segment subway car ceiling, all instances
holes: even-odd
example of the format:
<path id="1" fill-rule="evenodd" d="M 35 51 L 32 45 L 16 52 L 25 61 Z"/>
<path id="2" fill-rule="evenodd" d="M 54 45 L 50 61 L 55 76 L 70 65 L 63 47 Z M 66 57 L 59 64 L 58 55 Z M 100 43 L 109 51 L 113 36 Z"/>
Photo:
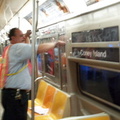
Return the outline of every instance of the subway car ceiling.
<path id="1" fill-rule="evenodd" d="M 113 4 L 118 3 L 120 2 L 120 0 L 76 0 L 72 1 L 68 0 L 36 0 L 36 6 L 38 6 L 38 16 L 36 22 L 36 29 L 38 29 L 42 27 L 48 26 L 48 25 L 60 22 L 76 16 L 85 14 L 89 12 L 109 6 Z M 14 27 L 19 27 L 24 33 L 27 29 L 31 29 L 32 31 L 32 19 L 33 1 L 31 0 L 20 0 L 18 4 L 18 1 L 16 0 L 0 0 L 0 22 L 1 20 L 0 29 L 0 36 L 1 40 L 0 41 L 3 41 L 7 39 L 7 34 L 10 29 Z"/>

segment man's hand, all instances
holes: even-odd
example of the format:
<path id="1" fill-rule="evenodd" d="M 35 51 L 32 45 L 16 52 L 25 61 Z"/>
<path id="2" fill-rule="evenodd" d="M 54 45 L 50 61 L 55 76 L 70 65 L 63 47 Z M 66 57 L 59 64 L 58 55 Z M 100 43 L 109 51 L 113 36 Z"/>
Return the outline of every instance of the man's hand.
<path id="1" fill-rule="evenodd" d="M 60 41 L 56 42 L 55 47 L 60 46 L 65 46 L 66 43 L 64 41 L 58 40 Z"/>
<path id="2" fill-rule="evenodd" d="M 31 30 L 27 30 L 26 35 L 25 33 L 25 37 L 30 37 L 31 33 L 32 33 Z"/>
<path id="3" fill-rule="evenodd" d="M 26 34 L 25 35 L 25 43 L 30 44 L 30 39 L 29 39 L 31 32 L 32 34 L 31 30 L 27 30 Z"/>

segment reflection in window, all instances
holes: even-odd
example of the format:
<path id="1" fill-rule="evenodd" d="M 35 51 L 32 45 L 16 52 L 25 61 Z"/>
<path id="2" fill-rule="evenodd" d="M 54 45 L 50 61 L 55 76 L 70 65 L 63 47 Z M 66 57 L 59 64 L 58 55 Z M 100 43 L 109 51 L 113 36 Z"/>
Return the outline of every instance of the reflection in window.
<path id="1" fill-rule="evenodd" d="M 45 72 L 50 74 L 53 75 L 54 75 L 54 49 L 49 50 L 47 53 L 46 51 L 45 58 Z"/>
<path id="2" fill-rule="evenodd" d="M 74 43 L 89 42 L 103 42 L 114 41 L 118 41 L 119 39 L 119 35 L 118 26 L 114 26 L 112 27 L 108 27 L 100 29 L 96 29 L 87 31 L 73 32 L 72 35 L 72 42 Z"/>
<path id="3" fill-rule="evenodd" d="M 37 62 L 38 70 L 41 74 L 42 70 L 42 56 L 43 55 L 39 54 L 37 56 Z"/>
<path id="4" fill-rule="evenodd" d="M 119 72 L 115 72 L 101 69 L 91 67 L 82 65 L 79 65 L 79 85 L 82 90 L 83 91 L 84 91 L 100 98 L 115 104 L 119 106 L 120 106 L 120 74 Z"/>

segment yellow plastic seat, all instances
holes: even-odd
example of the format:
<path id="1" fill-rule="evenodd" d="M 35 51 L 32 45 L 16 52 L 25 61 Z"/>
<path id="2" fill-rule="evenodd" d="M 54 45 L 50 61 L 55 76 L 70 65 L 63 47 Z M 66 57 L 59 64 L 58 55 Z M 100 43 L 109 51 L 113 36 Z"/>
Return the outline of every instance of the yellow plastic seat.
<path id="1" fill-rule="evenodd" d="M 56 88 L 50 85 L 48 85 L 45 95 L 43 102 L 43 103 L 42 107 L 46 108 L 50 108 L 53 102 L 53 100 L 56 90 Z"/>
<path id="2" fill-rule="evenodd" d="M 97 113 L 99 114 L 94 114 L 90 115 L 80 116 L 68 117 L 61 119 L 58 120 L 110 120 L 110 116 L 106 113 Z"/>
<path id="3" fill-rule="evenodd" d="M 46 90 L 47 90 L 48 83 L 43 80 L 41 80 L 39 84 L 39 87 L 38 88 L 36 97 L 34 103 L 37 107 L 38 104 L 38 106 L 43 104 L 43 102 Z M 31 108 L 31 100 L 29 100 L 28 103 L 28 108 Z"/>
<path id="4" fill-rule="evenodd" d="M 44 86 L 45 90 L 46 89 L 44 93 L 44 94 L 44 98 L 41 99 L 39 93 L 38 93 L 37 94 L 37 98 L 35 100 L 34 108 L 35 108 L 39 109 L 36 111 L 40 111 L 38 110 L 42 111 L 41 110 L 42 109 L 37 107 L 48 108 L 48 112 L 50 107 L 51 107 L 53 100 L 56 90 L 56 88 L 47 83 L 47 88 L 45 88 L 45 84 L 44 83 L 46 82 L 42 81 L 41 80 L 42 84 L 40 85 L 40 88 L 41 86 L 42 85 L 42 87 Z M 31 109 L 28 109 L 28 115 L 31 116 Z M 35 115 L 34 113 L 35 116 L 40 115 L 39 113 L 35 111 Z M 39 89 L 38 90 L 38 91 L 39 92 L 41 91 L 41 93 L 42 95 L 43 93 L 42 92 L 44 92 Z M 42 100 L 40 101 L 38 100 L 40 99 Z M 41 88 L 41 89 L 44 89 L 42 88 Z M 43 95 L 41 96 L 43 97 Z M 30 102 L 29 104 L 31 104 Z M 44 113 L 43 111 L 42 113 Z"/>
<path id="5" fill-rule="evenodd" d="M 66 93 L 60 90 L 58 90 L 56 94 L 53 103 L 54 101 L 52 108 L 51 109 L 51 113 L 50 113 L 53 117 L 55 119 L 59 119 L 66 116 L 70 116 L 70 95 L 69 95 Z"/>
<path id="6" fill-rule="evenodd" d="M 35 120 L 52 120 L 59 119 L 66 116 L 66 117 L 69 116 L 70 116 L 70 98 L 69 100 L 70 96 L 62 91 L 61 91 L 57 89 L 57 91 L 54 97 L 53 103 L 50 110 L 47 115 L 37 115 L 35 116 Z"/>

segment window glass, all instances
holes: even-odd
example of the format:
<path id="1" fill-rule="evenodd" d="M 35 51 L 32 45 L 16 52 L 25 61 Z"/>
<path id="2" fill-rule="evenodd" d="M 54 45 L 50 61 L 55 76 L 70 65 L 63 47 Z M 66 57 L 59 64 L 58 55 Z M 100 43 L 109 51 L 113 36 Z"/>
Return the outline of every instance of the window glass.
<path id="1" fill-rule="evenodd" d="M 97 68 L 89 67 L 90 66 L 79 65 L 79 86 L 84 93 L 89 93 L 89 95 L 92 95 L 104 100 L 105 100 L 116 105 L 120 106 L 120 74 L 119 72 L 115 72 L 107 70 L 105 70 Z"/>

